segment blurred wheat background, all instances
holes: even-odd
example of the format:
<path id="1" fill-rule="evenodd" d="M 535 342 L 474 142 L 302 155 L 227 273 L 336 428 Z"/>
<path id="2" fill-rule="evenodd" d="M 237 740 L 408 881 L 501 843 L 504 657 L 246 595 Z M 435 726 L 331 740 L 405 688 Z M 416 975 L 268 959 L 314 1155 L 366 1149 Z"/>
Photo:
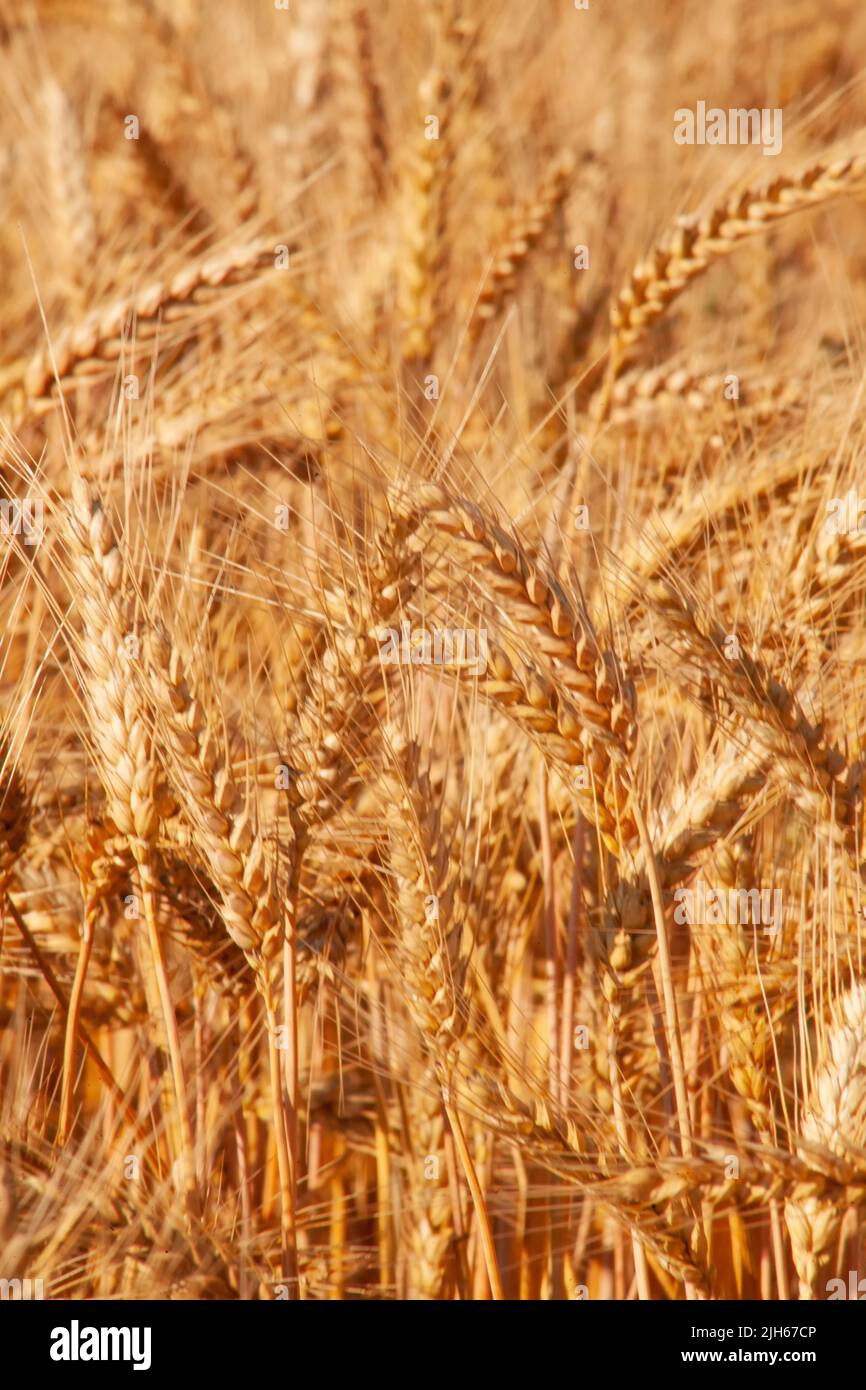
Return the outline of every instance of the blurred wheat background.
<path id="1" fill-rule="evenodd" d="M 856 0 L 651 0 L 576 8 L 571 0 L 303 0 L 199 6 L 188 0 L 6 0 L 0 18 L 0 500 L 0 1279 L 43 1278 L 47 1297 L 401 1299 L 824 1298 L 866 1271 L 866 1005 L 862 764 L 866 714 L 864 405 L 866 14 Z M 783 111 L 784 147 L 678 145 L 673 112 L 697 104 Z M 780 900 L 771 925 L 740 904 Z M 457 652 L 430 658 L 442 633 L 458 634 Z M 736 911 L 710 911 L 702 883 Z"/>

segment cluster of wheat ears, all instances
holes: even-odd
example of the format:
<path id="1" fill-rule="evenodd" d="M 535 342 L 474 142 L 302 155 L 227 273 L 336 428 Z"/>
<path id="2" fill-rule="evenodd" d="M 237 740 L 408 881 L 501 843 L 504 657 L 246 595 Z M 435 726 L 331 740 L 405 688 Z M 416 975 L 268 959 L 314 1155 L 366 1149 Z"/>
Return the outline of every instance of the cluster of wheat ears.
<path id="1" fill-rule="evenodd" d="M 862 325 L 866 175 L 865 25 L 854 0 L 791 5 L 650 0 L 619 15 L 561 0 L 301 0 L 210 6 L 155 0 L 10 0 L 0 19 L 0 497 L 0 1278 L 42 1278 L 48 1298 L 827 1298 L 830 1281 L 865 1272 L 866 1012 L 863 773 L 866 534 Z M 785 150 L 684 148 L 673 141 L 672 109 L 704 96 L 720 106 L 784 108 Z M 474 659 L 417 659 L 441 632 L 475 635 Z M 676 907 L 700 882 L 723 893 L 685 916 Z M 783 903 L 771 924 L 753 909 L 763 893 Z"/>

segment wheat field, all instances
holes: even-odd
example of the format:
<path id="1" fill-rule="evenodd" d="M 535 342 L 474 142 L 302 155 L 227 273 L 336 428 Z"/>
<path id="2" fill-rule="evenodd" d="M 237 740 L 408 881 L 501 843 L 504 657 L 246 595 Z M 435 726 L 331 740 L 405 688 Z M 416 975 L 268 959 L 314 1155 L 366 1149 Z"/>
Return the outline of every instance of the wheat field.
<path id="1" fill-rule="evenodd" d="M 856 0 L 646 0 L 641 5 L 561 0 L 242 0 L 206 7 L 183 0 L 5 0 L 0 28 L 0 1280 L 42 1280 L 46 1298 L 401 1300 L 831 1299 L 866 1274 L 866 893 L 862 778 L 866 724 L 866 474 L 863 467 L 866 166 L 866 15 Z M 678 140 L 675 112 L 699 106 L 780 114 L 780 142 Z"/>

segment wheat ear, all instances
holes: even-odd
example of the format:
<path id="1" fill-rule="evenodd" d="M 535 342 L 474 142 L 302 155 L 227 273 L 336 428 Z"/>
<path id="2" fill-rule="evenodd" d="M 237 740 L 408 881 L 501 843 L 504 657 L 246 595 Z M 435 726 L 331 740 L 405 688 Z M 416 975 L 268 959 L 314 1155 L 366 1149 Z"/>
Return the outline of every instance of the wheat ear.
<path id="1" fill-rule="evenodd" d="M 584 768 L 585 777 L 578 777 L 575 792 L 582 810 L 615 855 L 637 840 L 637 828 L 628 808 L 629 793 L 617 771 L 627 759 L 637 739 L 635 689 L 622 673 L 614 652 L 602 649 L 587 613 L 574 605 L 558 581 L 530 558 L 521 544 L 470 501 L 453 495 L 439 484 L 423 484 L 419 490 L 429 524 L 449 538 L 458 558 L 486 597 L 496 602 L 501 643 L 489 652 L 487 681 L 481 681 L 480 690 L 540 739 L 541 745 L 570 765 Z M 513 643 L 515 659 L 504 649 Z"/>
<path id="2" fill-rule="evenodd" d="M 411 155 L 408 202 L 405 212 L 406 253 L 400 258 L 399 303 L 404 324 L 403 356 L 407 363 L 430 364 L 437 345 L 437 336 L 443 321 L 443 292 L 448 272 L 449 255 L 448 220 L 448 188 L 453 159 L 453 136 L 450 126 L 453 110 L 451 78 L 434 66 L 419 87 L 418 136 Z M 438 122 L 438 130 L 428 124 L 431 118 Z"/>
<path id="3" fill-rule="evenodd" d="M 827 163 L 816 163 L 795 174 L 783 176 L 756 189 L 748 189 L 714 208 L 709 214 L 698 218 L 681 218 L 674 232 L 636 268 L 612 304 L 610 353 L 614 365 L 621 361 L 624 350 L 634 344 L 666 311 L 673 301 L 717 260 L 735 250 L 745 239 L 764 232 L 778 220 L 807 208 L 813 208 L 862 187 L 866 179 L 866 156 L 858 153 Z"/>
<path id="4" fill-rule="evenodd" d="M 336 21 L 332 22 L 329 52 L 330 65 L 339 104 L 338 123 L 343 143 L 350 154 L 348 176 L 356 180 L 356 193 L 380 199 L 386 195 L 389 169 L 390 141 L 384 98 L 377 68 L 369 8 L 364 0 L 343 0 Z"/>
<path id="5" fill-rule="evenodd" d="M 657 422 L 664 412 L 679 408 L 696 413 L 714 413 L 718 418 L 724 410 L 733 418 L 746 411 L 750 419 L 760 422 L 775 418 L 792 409 L 820 405 L 810 397 L 809 381 L 804 376 L 746 376 L 738 379 L 736 398 L 728 395 L 730 375 L 684 367 L 677 369 L 663 367 L 631 372 L 620 377 L 613 387 L 608 418 L 612 426 L 631 426 Z M 599 408 L 600 398 L 596 398 L 595 411 Z"/>
<path id="6" fill-rule="evenodd" d="M 265 846 L 250 809 L 236 785 L 220 737 L 190 685 L 180 653 L 164 631 L 155 626 L 147 634 L 143 667 L 147 692 L 159 731 L 166 771 L 185 810 L 215 886 L 219 891 L 226 930 L 252 967 L 267 1017 L 270 1078 L 282 1203 L 283 1274 L 290 1282 L 291 1297 L 299 1296 L 296 1235 L 297 1177 L 296 1116 L 287 1110 L 277 1051 L 277 1013 L 271 973 L 290 929 L 274 888 Z M 286 1018 L 287 1028 L 293 1029 L 293 1018 Z"/>
<path id="7" fill-rule="evenodd" d="M 191 1196 L 193 1188 L 191 1163 L 192 1143 L 179 1033 L 172 1003 L 166 964 L 157 922 L 153 845 L 158 826 L 156 766 L 149 731 L 133 678 L 130 650 L 127 646 L 123 591 L 124 561 L 101 503 L 79 475 L 72 482 L 69 518 L 75 600 L 82 619 L 77 648 L 84 685 L 87 716 L 112 819 L 120 832 L 127 837 L 138 868 L 150 951 L 153 959 L 174 1084 L 179 1124 L 178 1144 L 184 1191 Z"/>
<path id="8" fill-rule="evenodd" d="M 728 638 L 723 629 L 694 596 L 666 582 L 651 585 L 651 599 L 654 612 L 676 636 L 686 653 L 698 660 L 702 673 L 708 674 L 734 706 L 756 746 L 771 754 L 791 797 L 809 817 L 828 822 L 833 838 L 854 858 L 857 852 L 856 835 L 860 772 L 856 767 L 850 767 L 841 751 L 827 742 L 822 726 L 808 721 L 792 691 L 771 675 L 763 662 L 739 647 L 728 656 Z"/>
<path id="9" fill-rule="evenodd" d="M 486 281 L 478 297 L 470 323 L 469 336 L 474 341 L 479 338 L 485 327 L 496 320 L 513 297 L 534 249 L 541 240 L 569 193 L 575 168 L 575 158 L 568 152 L 558 158 L 529 203 L 515 214 L 505 231 L 502 243 L 497 249 Z"/>
<path id="10" fill-rule="evenodd" d="M 833 1155 L 847 1164 L 858 1159 L 866 1142 L 866 986 L 856 983 L 838 1001 L 824 1039 L 823 1056 L 816 1069 L 800 1126 L 800 1156 L 820 1168 L 825 1155 Z M 819 1275 L 828 1268 L 839 1233 L 843 1212 L 840 1202 L 817 1195 L 792 1195 L 784 1210 L 791 1239 L 793 1256 L 800 1282 L 801 1298 L 810 1299 L 815 1297 Z"/>
<path id="11" fill-rule="evenodd" d="M 151 339 L 159 326 L 178 319 L 222 296 L 227 289 L 245 284 L 275 267 L 278 251 L 273 240 L 260 238 L 233 246 L 186 267 L 167 280 L 155 283 L 127 298 L 93 312 L 80 323 L 62 332 L 52 345 L 40 348 L 23 371 L 23 385 L 32 402 L 48 401 L 55 382 L 55 371 L 62 387 L 74 382 L 79 375 L 93 369 L 94 363 L 102 366 L 115 364 L 125 348 L 125 330 L 134 325 L 136 342 Z"/>
<path id="12" fill-rule="evenodd" d="M 65 281 L 77 298 L 93 264 L 97 238 L 96 221 L 87 176 L 77 115 L 62 88 L 54 79 L 48 79 L 44 86 L 43 98 L 48 120 L 48 165 L 54 191 L 54 248 L 59 265 L 65 273 Z"/>
<path id="13" fill-rule="evenodd" d="M 452 1073 L 458 1059 L 460 1036 L 465 1025 L 465 1004 L 461 1003 L 463 969 L 459 957 L 462 922 L 453 920 L 455 885 L 449 878 L 449 857 L 441 833 L 429 784 L 420 771 L 418 745 L 410 742 L 401 748 L 395 737 L 398 774 L 388 779 L 388 814 L 391 860 L 396 886 L 395 897 L 400 923 L 395 955 L 405 982 L 409 1010 L 434 1059 L 443 1101 L 475 1207 L 492 1295 L 497 1301 L 504 1296 L 486 1204 L 451 1090 Z"/>

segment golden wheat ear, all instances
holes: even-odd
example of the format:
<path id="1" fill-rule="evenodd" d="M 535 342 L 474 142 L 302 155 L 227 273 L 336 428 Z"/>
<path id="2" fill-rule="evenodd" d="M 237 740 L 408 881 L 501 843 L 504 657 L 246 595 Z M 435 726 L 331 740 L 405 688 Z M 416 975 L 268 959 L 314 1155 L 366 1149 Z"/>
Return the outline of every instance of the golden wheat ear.
<path id="1" fill-rule="evenodd" d="M 817 207 L 839 197 L 859 192 L 866 182 L 866 155 L 856 152 L 828 163 L 816 163 L 794 174 L 780 177 L 757 189 L 747 189 L 699 218 L 681 218 L 677 229 L 647 259 L 638 265 L 612 304 L 610 316 L 612 332 L 610 351 L 613 362 L 621 362 L 624 350 L 638 341 L 694 279 L 705 273 L 716 260 L 732 252 L 742 241 L 769 230 L 776 222 L 802 210 Z"/>
<path id="2" fill-rule="evenodd" d="M 81 679 L 83 704 L 112 821 L 128 841 L 135 860 L 156 987 L 156 1006 L 161 1012 L 176 1101 L 171 1121 L 181 1190 L 193 1201 L 192 1136 L 179 1030 L 172 1000 L 163 940 L 159 929 L 154 847 L 159 824 L 156 763 L 148 719 L 133 673 L 141 636 L 129 628 L 128 585 L 124 555 L 100 499 L 79 475 L 74 475 L 67 516 L 73 598 L 81 625 L 72 642 Z M 64 1139 L 70 1122 L 71 1079 L 77 1019 L 71 1007 L 67 1023 L 65 1103 L 61 1112 L 60 1131 Z M 77 1006 L 92 939 L 91 924 L 86 923 L 85 948 L 79 959 L 80 973 L 74 998 Z"/>
<path id="3" fill-rule="evenodd" d="M 811 1166 L 822 1168 L 822 1160 L 840 1160 L 844 1166 L 857 1165 L 866 1139 L 866 987 L 856 983 L 838 1000 L 824 1034 L 822 1051 L 803 1110 L 800 1128 L 801 1152 Z M 819 1194 L 809 1195 L 808 1186 L 802 1196 L 793 1195 L 784 1207 L 794 1261 L 800 1281 L 801 1299 L 812 1299 L 826 1293 L 818 1281 L 829 1275 L 844 1213 L 838 1203 Z"/>

